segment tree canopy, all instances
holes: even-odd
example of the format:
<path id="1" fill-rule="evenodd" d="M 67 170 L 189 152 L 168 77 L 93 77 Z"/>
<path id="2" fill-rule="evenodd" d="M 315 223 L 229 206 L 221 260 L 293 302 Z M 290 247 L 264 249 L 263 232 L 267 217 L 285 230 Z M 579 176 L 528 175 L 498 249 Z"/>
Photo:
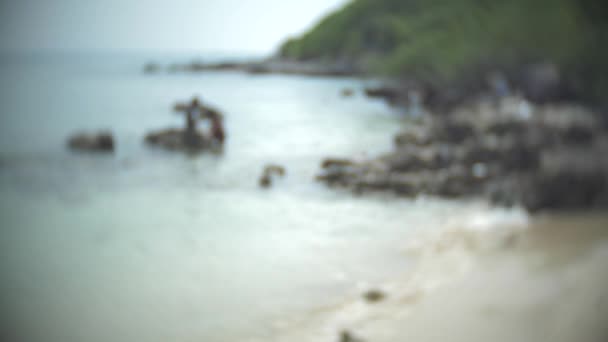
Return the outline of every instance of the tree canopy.
<path id="1" fill-rule="evenodd" d="M 447 79 L 456 78 L 476 67 L 484 65 L 508 68 L 528 63 L 549 61 L 584 79 L 589 92 L 597 96 L 603 90 L 608 90 L 606 62 L 608 58 L 608 27 L 605 22 L 608 17 L 608 2 L 601 0 L 512 0 L 506 1 L 484 0 L 353 0 L 341 9 L 324 18 L 313 28 L 300 37 L 290 39 L 282 45 L 279 52 L 282 57 L 303 60 L 342 60 L 357 64 L 366 70 L 395 76 L 428 77 Z"/>

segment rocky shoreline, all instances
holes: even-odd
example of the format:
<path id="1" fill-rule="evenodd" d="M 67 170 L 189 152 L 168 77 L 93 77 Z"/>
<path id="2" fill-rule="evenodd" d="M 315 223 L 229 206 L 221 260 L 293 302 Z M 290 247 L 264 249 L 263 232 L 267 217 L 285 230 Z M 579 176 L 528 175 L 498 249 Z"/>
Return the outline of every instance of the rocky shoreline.
<path id="1" fill-rule="evenodd" d="M 529 211 L 602 208 L 608 207 L 608 162 L 604 157 L 608 152 L 608 121 L 598 108 L 582 105 L 581 91 L 575 91 L 576 82 L 567 78 L 553 63 L 539 63 L 503 72 L 485 68 L 456 83 L 439 85 L 403 80 L 384 87 L 364 89 L 368 97 L 384 99 L 392 105 L 406 109 L 409 120 L 394 140 L 394 149 L 383 155 L 364 160 L 353 160 L 347 157 L 329 158 L 323 161 L 316 179 L 332 187 L 346 188 L 358 194 L 381 191 L 407 197 L 427 195 L 451 198 L 482 197 L 499 206 L 522 206 Z M 274 57 L 258 61 L 174 64 L 166 68 L 170 72 L 238 71 L 254 74 L 293 74 L 313 76 L 352 76 L 364 73 L 350 64 L 337 61 L 326 63 L 311 61 L 295 61 Z M 149 144 L 163 146 L 169 149 L 184 149 L 184 140 L 179 132 L 170 131 L 149 135 L 146 140 Z M 156 73 L 165 69 L 151 62 L 144 68 L 147 73 Z M 207 148 L 208 142 L 205 137 L 196 137 L 197 147 Z M 345 98 L 352 94 L 352 89 L 345 89 L 342 94 Z"/>
<path id="2" fill-rule="evenodd" d="M 545 209 L 584 209 L 608 206 L 608 163 L 604 157 L 608 152 L 608 135 L 598 114 L 580 105 L 561 103 L 534 104 L 519 96 L 506 96 L 499 99 L 481 97 L 454 107 L 448 114 L 440 115 L 423 114 L 411 119 L 394 139 L 394 151 L 368 160 L 328 159 L 323 162 L 317 180 L 330 186 L 349 189 L 358 194 L 381 191 L 408 197 L 427 195 L 453 198 L 481 196 L 496 204 L 505 206 L 520 205 L 532 212 Z"/>

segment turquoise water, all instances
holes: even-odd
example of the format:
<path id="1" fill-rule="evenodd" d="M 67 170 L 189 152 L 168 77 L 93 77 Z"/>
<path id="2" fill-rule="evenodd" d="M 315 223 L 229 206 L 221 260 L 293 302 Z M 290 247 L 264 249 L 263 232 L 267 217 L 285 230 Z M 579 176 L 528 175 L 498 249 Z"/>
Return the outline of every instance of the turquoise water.
<path id="1" fill-rule="evenodd" d="M 276 326 L 304 311 L 386 280 L 395 270 L 404 268 L 402 236 L 441 225 L 466 212 L 489 211 L 483 204 L 420 200 L 414 201 L 375 197 L 358 198 L 346 193 L 327 189 L 312 180 L 322 159 L 327 156 L 369 156 L 391 149 L 391 136 L 399 127 L 400 115 L 382 103 L 368 100 L 360 94 L 365 80 L 274 76 L 255 76 L 230 72 L 144 75 L 141 71 L 148 56 L 79 54 L 75 55 L 2 56 L 0 67 L 2 90 L 0 97 L 0 264 L 3 273 L 0 287 L 8 335 L 16 341 L 223 341 L 272 335 Z M 228 137 L 224 156 L 191 156 L 151 149 L 143 144 L 143 136 L 148 131 L 182 124 L 179 116 L 171 112 L 172 103 L 195 95 L 224 112 Z M 66 138 L 75 131 L 109 129 L 116 135 L 117 152 L 109 156 L 72 153 L 65 148 Z M 257 188 L 257 179 L 266 163 L 285 165 L 288 175 L 268 191 Z M 347 86 L 359 91 L 353 98 L 341 98 L 340 91 Z"/>

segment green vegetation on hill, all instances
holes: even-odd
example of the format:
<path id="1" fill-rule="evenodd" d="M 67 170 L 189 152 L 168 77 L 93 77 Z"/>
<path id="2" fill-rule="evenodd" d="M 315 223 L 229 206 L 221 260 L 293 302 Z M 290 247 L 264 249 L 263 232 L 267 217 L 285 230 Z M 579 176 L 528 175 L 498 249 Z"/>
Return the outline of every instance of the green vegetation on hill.
<path id="1" fill-rule="evenodd" d="M 596 100 L 604 90 L 608 90 L 608 44 L 608 25 L 608 2 L 604 0 L 510 0 L 506 1 L 486 0 L 353 0 L 340 10 L 326 17 L 314 28 L 300 37 L 291 39 L 284 43 L 279 51 L 282 57 L 304 60 L 338 60 L 353 63 L 373 72 L 391 75 L 444 80 L 454 80 L 483 67 L 510 69 L 530 63 L 549 61 L 556 64 L 580 83 L 585 83 L 584 91 Z"/>

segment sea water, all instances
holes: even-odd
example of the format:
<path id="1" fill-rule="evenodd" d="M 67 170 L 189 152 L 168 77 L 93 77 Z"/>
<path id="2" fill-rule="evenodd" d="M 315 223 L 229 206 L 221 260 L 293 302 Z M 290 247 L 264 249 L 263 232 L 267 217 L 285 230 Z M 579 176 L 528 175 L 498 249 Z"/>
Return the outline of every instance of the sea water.
<path id="1" fill-rule="evenodd" d="M 345 191 L 328 189 L 313 180 L 322 159 L 330 156 L 363 158 L 391 150 L 391 137 L 401 126 L 400 114 L 382 102 L 369 100 L 361 94 L 367 80 L 348 78 L 319 78 L 225 72 L 144 74 L 141 69 L 151 55 L 96 53 L 64 54 L 3 54 L 0 60 L 0 291 L 4 335 L 16 340 L 56 342 L 85 341 L 230 341 L 251 337 L 263 340 L 285 321 L 350 294 L 367 290 L 408 269 L 408 259 L 402 255 L 406 240 L 416 232 L 434 229 L 463 216 L 500 219 L 513 214 L 492 210 L 482 203 L 445 201 L 430 199 L 407 200 L 380 196 L 357 197 Z M 224 113 L 227 142 L 223 155 L 189 155 L 150 148 L 142 140 L 147 131 L 183 126 L 183 117 L 171 111 L 175 101 L 187 101 L 195 96 Z M 74 153 L 66 148 L 66 138 L 78 131 L 111 130 L 117 146 L 113 155 Z M 267 163 L 282 164 L 288 173 L 270 189 L 258 188 L 258 178 Z M 163 56 L 160 62 L 188 61 L 184 56 Z M 339 95 L 344 87 L 356 90 L 353 98 Z"/>

